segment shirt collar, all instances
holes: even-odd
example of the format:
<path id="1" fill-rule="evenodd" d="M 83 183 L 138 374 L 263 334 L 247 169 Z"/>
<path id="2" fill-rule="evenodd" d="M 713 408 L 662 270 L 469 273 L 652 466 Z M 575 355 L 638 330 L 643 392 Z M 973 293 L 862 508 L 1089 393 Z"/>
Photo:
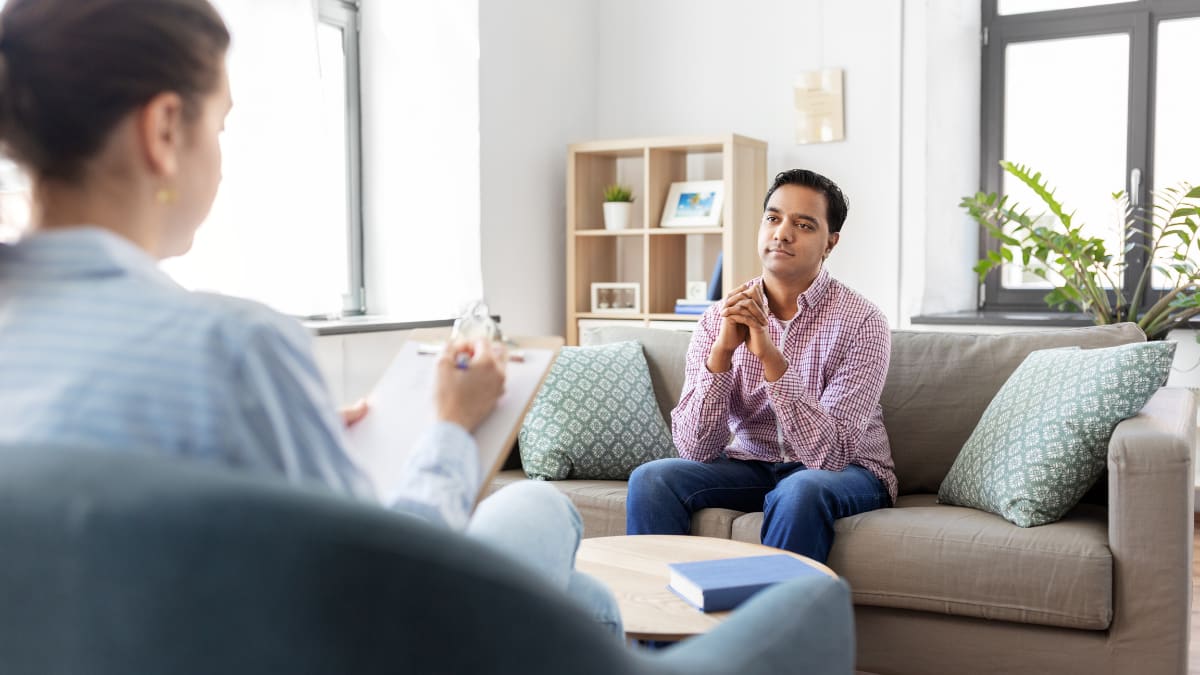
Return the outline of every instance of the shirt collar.
<path id="1" fill-rule="evenodd" d="M 140 277 L 159 284 L 179 287 L 172 279 L 159 269 L 157 260 L 128 240 L 106 229 L 93 226 L 81 226 L 34 232 L 24 237 L 13 246 L 0 246 L 0 271 L 7 267 L 23 279 L 73 279 L 128 275 Z"/>
<path id="2" fill-rule="evenodd" d="M 808 308 L 810 309 L 820 304 L 824 298 L 829 287 L 831 278 L 823 264 L 821 269 L 816 277 L 807 289 L 798 296 L 797 304 L 800 309 Z"/>
<path id="3" fill-rule="evenodd" d="M 819 305 L 824 299 L 826 295 L 832 278 L 823 265 L 821 269 L 807 290 L 797 296 L 796 302 L 798 310 L 811 309 Z M 761 276 L 756 280 L 761 283 Z"/>

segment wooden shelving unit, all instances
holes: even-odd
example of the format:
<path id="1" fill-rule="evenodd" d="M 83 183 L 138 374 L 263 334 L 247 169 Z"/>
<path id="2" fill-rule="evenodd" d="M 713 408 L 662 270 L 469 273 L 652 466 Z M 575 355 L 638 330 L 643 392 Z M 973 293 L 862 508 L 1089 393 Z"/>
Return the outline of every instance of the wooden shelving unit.
<path id="1" fill-rule="evenodd" d="M 756 247 L 756 233 L 761 214 L 761 201 L 767 185 L 765 142 L 733 134 L 708 137 L 672 137 L 594 141 L 569 146 L 567 182 L 567 245 L 566 344 L 579 344 L 580 322 L 623 322 L 667 328 L 689 329 L 698 317 L 673 314 L 676 299 L 685 297 L 687 281 L 708 281 L 719 253 L 723 254 L 723 294 L 759 272 L 760 260 Z M 725 193 L 721 227 L 659 228 L 659 223 L 671 184 L 678 181 L 723 180 Z M 591 312 L 591 284 L 602 282 L 639 283 L 641 304 L 634 313 Z M 603 188 L 613 182 L 633 186 L 635 203 L 629 229 L 611 231 L 603 229 Z"/>

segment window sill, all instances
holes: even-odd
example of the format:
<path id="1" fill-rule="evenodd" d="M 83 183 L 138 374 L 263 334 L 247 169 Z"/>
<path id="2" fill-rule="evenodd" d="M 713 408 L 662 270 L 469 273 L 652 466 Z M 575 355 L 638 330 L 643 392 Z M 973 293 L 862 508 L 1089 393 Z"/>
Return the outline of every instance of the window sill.
<path id="1" fill-rule="evenodd" d="M 1088 315 L 1082 313 L 1042 312 L 1032 310 L 1022 311 L 967 311 L 952 312 L 913 316 L 910 320 L 912 324 L 938 325 L 1028 326 L 1065 327 L 1090 326 L 1094 323 Z"/>
<path id="2" fill-rule="evenodd" d="M 910 322 L 917 325 L 1002 326 L 1060 327 L 1078 327 L 1095 325 L 1089 314 L 1030 310 L 1018 311 L 966 311 L 921 315 L 911 317 Z M 1186 329 L 1200 329 L 1200 317 L 1195 317 L 1186 324 Z"/>
<path id="3" fill-rule="evenodd" d="M 427 328 L 448 327 L 454 324 L 454 319 L 445 319 L 421 321 L 400 321 L 386 316 L 372 315 L 363 316 L 348 316 L 335 319 L 313 320 L 302 320 L 303 326 L 317 336 L 326 336 L 388 331 L 402 331 Z"/>

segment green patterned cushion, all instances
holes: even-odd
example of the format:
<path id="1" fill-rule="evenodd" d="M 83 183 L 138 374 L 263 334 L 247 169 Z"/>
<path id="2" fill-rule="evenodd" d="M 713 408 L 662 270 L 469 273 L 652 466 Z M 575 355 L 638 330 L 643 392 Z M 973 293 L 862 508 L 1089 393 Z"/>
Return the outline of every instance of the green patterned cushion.
<path id="1" fill-rule="evenodd" d="M 642 347 L 634 340 L 597 346 L 562 348 L 524 421 L 518 438 L 523 467 L 530 478 L 555 480 L 572 479 L 625 480 L 637 466 L 648 461 L 677 455 L 669 431 L 658 409 Z"/>
<path id="2" fill-rule="evenodd" d="M 995 513 L 1023 528 L 1057 521 L 1073 507 L 1099 477 L 1106 464 L 1108 442 L 1117 423 L 1137 413 L 1168 377 L 1176 343 L 1159 341 L 1129 344 L 1110 348 L 1081 350 L 1073 348 L 1032 351 L 993 398 L 941 485 L 937 501 L 971 507 Z"/>

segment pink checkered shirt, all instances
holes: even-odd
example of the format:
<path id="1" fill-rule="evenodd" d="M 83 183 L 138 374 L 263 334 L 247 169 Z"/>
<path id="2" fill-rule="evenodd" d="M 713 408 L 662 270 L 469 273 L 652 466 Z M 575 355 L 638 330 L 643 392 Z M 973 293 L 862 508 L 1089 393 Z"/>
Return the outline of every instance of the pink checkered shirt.
<path id="1" fill-rule="evenodd" d="M 889 443 L 883 424 L 880 398 L 890 359 L 890 332 L 887 320 L 877 307 L 833 278 L 823 269 L 809 288 L 797 298 L 798 309 L 780 349 L 789 365 L 784 375 L 775 382 L 765 382 L 762 364 L 743 344 L 734 352 L 732 370 L 722 373 L 711 373 L 705 364 L 720 327 L 719 305 L 709 308 L 700 319 L 688 349 L 685 382 L 678 406 L 672 412 L 673 439 L 681 457 L 709 463 L 723 453 L 730 458 L 774 462 L 798 461 L 811 468 L 839 471 L 851 463 L 864 467 L 884 483 L 894 503 L 898 490 Z M 767 331 L 777 346 L 784 334 L 784 325 L 771 314 Z"/>

